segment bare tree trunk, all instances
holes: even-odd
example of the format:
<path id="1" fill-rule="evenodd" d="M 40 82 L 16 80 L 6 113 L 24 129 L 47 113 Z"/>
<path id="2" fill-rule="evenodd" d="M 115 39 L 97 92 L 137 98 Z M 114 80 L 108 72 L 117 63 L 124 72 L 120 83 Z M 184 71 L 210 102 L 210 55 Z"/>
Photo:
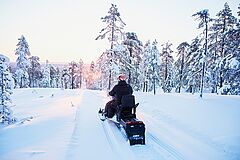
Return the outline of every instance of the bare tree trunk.
<path id="1" fill-rule="evenodd" d="M 114 20 L 112 20 L 113 25 L 112 26 L 112 30 L 111 43 L 111 53 L 110 66 L 112 63 L 112 57 L 113 59 L 112 55 L 113 57 L 112 51 L 113 47 L 114 35 Z M 110 68 L 109 75 L 109 79 L 108 90 L 112 89 L 111 88 L 111 82 L 112 72 Z"/>
<path id="2" fill-rule="evenodd" d="M 145 86 L 146 88 L 145 84 L 146 86 L 146 81 L 144 81 L 143 84 L 143 92 L 145 92 Z"/>
<path id="3" fill-rule="evenodd" d="M 201 99 L 203 95 L 204 79 L 205 71 L 205 67 L 206 63 L 205 62 L 205 58 L 203 62 L 202 72 L 201 85 L 201 90 L 200 95 Z M 204 19 L 205 21 L 206 28 L 205 35 L 205 53 L 204 53 L 206 57 L 207 55 L 207 49 L 208 51 L 207 44 L 208 41 L 207 40 L 208 24 L 207 21 L 207 17 L 205 17 L 208 15 L 205 15 Z"/>
<path id="4" fill-rule="evenodd" d="M 223 58 L 224 58 L 225 54 L 224 56 L 224 50 L 225 36 L 223 36 L 221 46 L 221 50 L 220 57 Z M 223 85 L 223 80 L 224 82 L 223 77 L 223 73 L 221 69 L 220 70 L 220 74 L 219 77 L 220 75 L 219 79 L 220 77 L 219 87 L 221 88 Z M 224 35 L 226 29 L 225 28 L 226 23 L 226 19 L 224 19 L 224 23 L 223 26 L 224 26 L 222 31 L 222 35 Z"/>
<path id="5" fill-rule="evenodd" d="M 109 81 L 108 90 L 112 89 L 111 88 L 111 75 L 112 77 L 111 73 L 111 69 L 109 72 Z"/>
<path id="6" fill-rule="evenodd" d="M 183 74 L 184 60 L 184 54 L 182 54 L 181 68 L 180 71 L 180 81 L 179 92 L 178 90 L 179 94 L 181 91 L 182 83 L 182 79 L 183 75 L 181 74 Z"/>

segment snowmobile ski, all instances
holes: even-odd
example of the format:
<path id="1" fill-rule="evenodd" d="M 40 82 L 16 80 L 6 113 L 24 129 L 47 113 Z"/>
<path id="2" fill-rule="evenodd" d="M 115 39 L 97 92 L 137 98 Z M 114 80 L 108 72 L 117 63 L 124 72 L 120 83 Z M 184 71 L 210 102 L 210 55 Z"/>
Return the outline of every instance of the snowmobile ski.
<path id="1" fill-rule="evenodd" d="M 98 115 L 101 121 L 105 121 L 107 118 L 104 112 L 104 111 L 105 110 L 100 108 L 98 112 Z"/>
<path id="2" fill-rule="evenodd" d="M 107 120 L 111 121 L 111 123 L 112 123 L 119 129 L 121 129 L 121 125 L 118 121 L 114 120 L 114 116 L 113 118 Z"/>

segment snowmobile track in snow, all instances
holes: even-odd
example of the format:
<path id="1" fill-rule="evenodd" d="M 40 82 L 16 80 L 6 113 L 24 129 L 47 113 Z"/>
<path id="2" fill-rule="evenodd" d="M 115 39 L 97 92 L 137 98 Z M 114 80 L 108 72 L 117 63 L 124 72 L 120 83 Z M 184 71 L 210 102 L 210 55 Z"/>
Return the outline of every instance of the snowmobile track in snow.
<path id="1" fill-rule="evenodd" d="M 158 155 L 162 158 L 159 159 L 176 160 L 184 160 L 183 156 L 178 152 L 171 146 L 165 143 L 151 133 L 147 132 L 148 140 L 150 143 L 148 144 L 153 144 L 153 146 L 151 145 L 141 145 L 142 147 L 146 147 L 148 152 L 154 154 L 160 154 Z M 113 137 L 115 137 L 113 129 L 114 128 L 121 132 L 121 134 L 126 142 L 128 140 L 126 136 L 123 132 L 122 128 L 117 127 L 114 123 L 116 123 L 110 119 L 104 122 L 101 122 L 106 138 L 112 150 L 116 155 L 121 156 L 121 152 L 116 148 L 116 144 L 114 144 L 119 142 Z M 139 155 L 135 158 L 143 158 L 140 156 L 142 155 L 138 153 L 140 152 L 136 150 L 138 148 L 134 148 L 134 153 Z M 139 147 L 139 145 L 136 146 Z M 104 123 L 107 122 L 109 123 Z"/>
<path id="2" fill-rule="evenodd" d="M 171 146 L 165 143 L 158 138 L 152 134 L 148 132 L 147 134 L 148 138 L 156 144 L 162 149 L 166 151 L 168 154 L 169 152 L 169 156 L 175 160 L 184 160 L 183 156 L 178 152 Z"/>
<path id="3" fill-rule="evenodd" d="M 118 156 L 120 157 L 121 155 L 118 150 L 115 146 L 117 145 L 113 143 L 117 143 L 114 138 L 114 136 L 111 129 L 109 128 L 110 126 L 105 125 L 108 123 L 101 122 L 103 129 L 104 132 L 107 140 L 109 144 L 111 149 L 112 149 L 113 153 L 114 153 Z"/>
<path id="4" fill-rule="evenodd" d="M 126 141 L 128 141 L 128 139 L 124 129 L 122 125 L 120 124 L 116 124 L 118 123 L 113 120 L 109 119 L 109 123 L 113 126 L 117 128 Z"/>

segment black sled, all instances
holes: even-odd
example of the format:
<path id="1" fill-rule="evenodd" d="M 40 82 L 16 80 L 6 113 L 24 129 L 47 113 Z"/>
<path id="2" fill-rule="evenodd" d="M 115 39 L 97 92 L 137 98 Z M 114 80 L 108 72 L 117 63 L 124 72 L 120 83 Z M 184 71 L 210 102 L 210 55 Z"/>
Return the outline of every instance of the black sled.
<path id="1" fill-rule="evenodd" d="M 136 118 L 136 109 L 139 104 L 140 103 L 135 104 L 135 97 L 132 95 L 124 95 L 126 96 L 122 96 L 121 103 L 121 105 L 118 105 L 116 114 L 116 118 L 120 125 L 122 125 L 125 131 L 127 137 L 129 141 L 130 145 L 141 144 L 141 145 L 145 145 L 145 124 L 140 120 Z M 102 117 L 104 117 L 104 111 L 100 109 L 99 112 L 100 118 L 102 121 L 106 120 Z"/>

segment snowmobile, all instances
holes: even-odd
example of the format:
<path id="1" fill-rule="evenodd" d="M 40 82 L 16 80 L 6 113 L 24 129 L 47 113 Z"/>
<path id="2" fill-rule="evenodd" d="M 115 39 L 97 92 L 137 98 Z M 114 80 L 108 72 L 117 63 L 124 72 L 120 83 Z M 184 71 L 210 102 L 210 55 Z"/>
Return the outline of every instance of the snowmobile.
<path id="1" fill-rule="evenodd" d="M 135 104 L 135 97 L 132 95 L 124 95 L 121 100 L 121 104 L 117 106 L 116 118 L 117 122 L 114 123 L 118 126 L 121 125 L 124 129 L 127 137 L 129 141 L 130 145 L 140 144 L 145 145 L 145 125 L 142 120 L 137 119 L 136 114 L 136 108 L 138 107 L 139 103 Z M 106 114 L 103 109 L 100 108 L 98 113 L 99 113 L 100 118 L 103 122 L 106 118 Z"/>

